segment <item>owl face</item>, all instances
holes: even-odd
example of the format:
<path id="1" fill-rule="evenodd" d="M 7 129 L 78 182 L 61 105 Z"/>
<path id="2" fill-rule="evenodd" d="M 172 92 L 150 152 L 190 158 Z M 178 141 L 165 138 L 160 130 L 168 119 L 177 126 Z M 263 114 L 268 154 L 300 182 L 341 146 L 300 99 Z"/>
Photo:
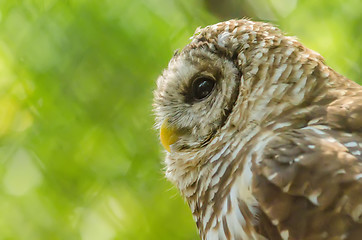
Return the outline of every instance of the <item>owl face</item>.
<path id="1" fill-rule="evenodd" d="M 154 108 L 156 115 L 156 125 L 160 130 L 161 141 L 168 152 L 166 159 L 167 170 L 166 175 L 170 178 L 180 180 L 179 176 L 191 172 L 184 169 L 191 167 L 196 168 L 219 151 L 232 138 L 245 139 L 261 125 L 271 123 L 273 118 L 301 104 L 313 92 L 316 85 L 321 57 L 316 53 L 304 47 L 292 37 L 284 36 L 280 30 L 269 24 L 254 22 L 246 20 L 233 20 L 206 27 L 196 32 L 191 43 L 186 46 L 183 50 L 175 54 L 171 60 L 168 67 L 157 80 L 157 88 L 154 94 Z"/>
<path id="2" fill-rule="evenodd" d="M 251 78 L 252 67 L 261 59 L 253 57 L 257 53 L 263 54 L 263 50 L 270 47 L 263 41 L 264 45 L 257 45 L 257 39 L 263 35 L 270 37 L 269 45 L 274 44 L 274 34 L 280 34 L 279 30 L 265 23 L 257 23 L 245 20 L 238 20 L 210 26 L 196 33 L 192 42 L 180 52 L 175 54 L 171 60 L 168 67 L 159 78 L 157 82 L 157 89 L 154 94 L 154 105 L 156 116 L 156 126 L 161 128 L 161 141 L 169 152 L 187 152 L 205 147 L 224 125 L 236 102 L 242 85 L 241 96 L 244 100 L 248 92 L 246 78 Z M 243 76 L 244 69 L 248 75 Z"/>
<path id="3" fill-rule="evenodd" d="M 224 124 L 236 100 L 241 77 L 240 72 L 233 60 L 214 52 L 206 45 L 206 44 L 202 46 L 191 47 L 174 56 L 170 63 L 168 68 L 159 78 L 157 82 L 158 89 L 155 93 L 155 107 L 158 124 L 163 124 L 161 128 L 162 133 L 171 131 L 177 136 L 167 136 L 171 139 L 166 139 L 164 143 L 166 149 L 171 145 L 169 150 L 176 151 L 187 151 L 205 146 L 212 137 Z"/>

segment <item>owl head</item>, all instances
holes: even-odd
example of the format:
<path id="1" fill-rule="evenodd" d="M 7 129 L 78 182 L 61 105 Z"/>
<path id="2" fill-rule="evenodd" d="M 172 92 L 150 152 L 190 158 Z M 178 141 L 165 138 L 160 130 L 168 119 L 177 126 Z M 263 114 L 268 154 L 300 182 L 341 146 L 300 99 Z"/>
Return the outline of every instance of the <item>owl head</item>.
<path id="1" fill-rule="evenodd" d="M 156 125 L 160 130 L 161 141 L 168 152 L 166 159 L 166 174 L 171 181 L 175 182 L 189 174 L 200 175 L 197 171 L 193 173 L 189 169 L 196 169 L 205 164 L 237 134 L 241 137 L 247 137 L 250 131 L 254 131 L 264 124 L 271 122 L 273 118 L 290 109 L 301 104 L 311 95 L 317 85 L 315 80 L 320 74 L 319 68 L 325 67 L 320 55 L 302 46 L 295 38 L 284 36 L 280 30 L 270 24 L 243 20 L 232 20 L 196 30 L 191 42 L 182 50 L 175 53 L 167 68 L 157 80 L 157 88 L 154 94 L 154 109 L 156 116 Z"/>

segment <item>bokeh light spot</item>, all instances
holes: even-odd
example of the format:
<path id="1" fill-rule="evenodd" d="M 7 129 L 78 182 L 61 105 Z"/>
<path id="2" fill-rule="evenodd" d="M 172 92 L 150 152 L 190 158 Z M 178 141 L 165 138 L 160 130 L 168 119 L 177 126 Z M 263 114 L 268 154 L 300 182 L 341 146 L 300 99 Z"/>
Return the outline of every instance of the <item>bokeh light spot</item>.
<path id="1" fill-rule="evenodd" d="M 102 215 L 97 212 L 93 210 L 89 210 L 89 211 L 85 213 L 85 218 L 84 216 L 83 222 L 80 229 L 81 233 L 82 240 L 100 240 L 98 239 L 106 240 L 111 239 L 113 238 L 115 234 L 115 230 L 113 228 L 109 223 Z"/>
<path id="2" fill-rule="evenodd" d="M 24 195 L 40 184 L 42 181 L 42 175 L 39 169 L 34 163 L 31 158 L 28 152 L 24 149 L 20 149 L 14 154 L 13 158 L 7 167 L 4 177 L 3 181 L 4 187 L 7 193 L 12 195 L 19 196 Z"/>

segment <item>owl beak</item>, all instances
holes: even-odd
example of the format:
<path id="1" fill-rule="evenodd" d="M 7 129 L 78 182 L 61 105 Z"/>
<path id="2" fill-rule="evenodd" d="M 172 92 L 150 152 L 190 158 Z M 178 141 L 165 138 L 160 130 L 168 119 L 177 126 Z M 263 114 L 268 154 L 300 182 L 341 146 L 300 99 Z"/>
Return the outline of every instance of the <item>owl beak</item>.
<path id="1" fill-rule="evenodd" d="M 177 133 L 176 129 L 171 126 L 168 124 L 168 120 L 166 119 L 163 123 L 160 130 L 160 140 L 164 148 L 169 152 L 171 151 L 170 146 L 171 145 L 175 143 L 178 139 L 179 138 Z"/>

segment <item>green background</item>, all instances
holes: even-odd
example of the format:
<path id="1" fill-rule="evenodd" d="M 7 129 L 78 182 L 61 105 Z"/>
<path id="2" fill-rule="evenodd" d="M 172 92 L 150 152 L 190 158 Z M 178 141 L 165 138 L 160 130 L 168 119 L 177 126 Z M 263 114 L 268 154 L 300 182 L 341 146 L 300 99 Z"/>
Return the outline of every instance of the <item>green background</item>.
<path id="1" fill-rule="evenodd" d="M 361 0 L 355 0 L 247 0 L 243 1 L 151 0 L 96 0 L 47 0 L 0 1 L 0 176 L 1 180 L 0 197 L 0 239 L 81 239 L 88 240 L 129 239 L 199 239 L 190 211 L 174 187 L 164 179 L 162 167 L 163 151 L 158 141 L 157 132 L 153 129 L 152 96 L 156 79 L 176 49 L 186 44 L 196 28 L 231 18 L 249 17 L 255 20 L 272 21 L 288 34 L 297 36 L 305 45 L 322 54 L 329 65 L 342 74 L 361 83 Z"/>

